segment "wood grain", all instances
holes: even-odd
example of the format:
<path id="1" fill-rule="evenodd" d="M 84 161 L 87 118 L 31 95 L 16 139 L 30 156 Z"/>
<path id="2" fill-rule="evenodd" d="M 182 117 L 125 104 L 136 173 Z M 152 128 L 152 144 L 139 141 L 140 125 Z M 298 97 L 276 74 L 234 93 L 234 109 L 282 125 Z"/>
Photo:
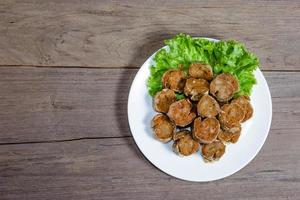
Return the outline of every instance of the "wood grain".
<path id="1" fill-rule="evenodd" d="M 211 1 L 128 1 L 119 0 L 115 1 L 78 0 L 32 1 L 11 1 L 5 0 L 0 2 L 0 65 L 66 66 L 101 67 L 139 67 L 149 55 L 162 46 L 164 40 L 169 38 L 180 32 L 184 32 L 196 36 L 203 36 L 221 39 L 237 39 L 244 43 L 261 58 L 261 68 L 267 70 L 299 70 L 300 57 L 298 53 L 300 49 L 300 1 L 239 1 L 231 0 L 221 3 L 215 0 Z"/>
<path id="2" fill-rule="evenodd" d="M 230 0 L 221 2 L 216 0 L 194 1 L 156 1 L 118 0 L 114 1 L 80 0 L 27 1 L 3 0 L 0 3 L 0 194 L 0 200 L 13 199 L 134 199 L 264 199 L 298 199 L 300 195 L 300 83 L 300 56 L 300 1 L 295 0 L 281 1 L 252 1 Z M 236 39 L 242 42 L 261 58 L 261 69 L 270 71 L 264 73 L 270 87 L 273 105 L 273 116 L 271 129 L 266 142 L 259 154 L 252 162 L 239 172 L 223 180 L 205 183 L 194 183 L 178 180 L 158 170 L 146 160 L 136 147 L 129 130 L 127 116 L 127 100 L 130 85 L 139 67 L 151 54 L 163 45 L 163 41 L 180 32 L 184 32 L 196 36 L 203 36 L 221 39 Z"/>
<path id="3" fill-rule="evenodd" d="M 38 144 L 0 145 L 0 199 L 7 199 L 106 199 L 192 199 L 297 199 L 300 194 L 300 172 L 299 163 L 300 149 L 298 131 L 283 130 L 280 135 L 277 131 L 271 133 L 263 149 L 255 159 L 246 167 L 234 175 L 222 180 L 205 183 L 195 183 L 178 180 L 163 173 L 150 164 L 137 149 L 135 144 L 131 138 L 125 138 L 94 140 L 87 140 L 58 143 Z"/>
<path id="4" fill-rule="evenodd" d="M 127 113 L 127 101 L 130 85 L 133 78 L 137 71 L 136 69 L 94 69 L 74 68 L 70 69 L 56 68 L 35 68 L 1 67 L 0 70 L 0 143 L 29 142 L 35 142 L 53 140 L 69 140 L 90 137 L 98 137 L 96 138 L 131 136 L 128 126 Z M 294 132 L 300 129 L 300 86 L 297 81 L 300 80 L 300 73 L 286 72 L 264 72 L 271 90 L 273 105 L 273 118 L 272 129 L 278 131 L 278 135 L 282 130 Z"/>
<path id="5" fill-rule="evenodd" d="M 1 67 L 0 72 L 0 122 L 1 126 L 0 133 L 0 143 L 11 142 L 20 142 L 71 139 L 83 137 L 117 137 L 130 135 L 128 128 L 127 113 L 127 99 L 131 82 L 137 70 L 123 69 L 71 69 L 39 68 L 7 68 Z"/>

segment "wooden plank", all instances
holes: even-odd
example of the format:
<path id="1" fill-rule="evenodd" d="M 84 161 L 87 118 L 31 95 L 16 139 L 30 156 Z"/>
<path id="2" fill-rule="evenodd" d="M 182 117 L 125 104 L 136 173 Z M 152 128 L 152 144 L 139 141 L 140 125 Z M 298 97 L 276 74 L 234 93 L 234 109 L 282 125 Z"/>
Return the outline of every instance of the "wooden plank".
<path id="1" fill-rule="evenodd" d="M 66 66 L 103 67 L 139 67 L 148 56 L 163 45 L 163 40 L 171 37 L 180 32 L 184 32 L 196 36 L 203 36 L 221 39 L 229 39 L 233 38 L 243 42 L 261 58 L 261 69 L 282 70 L 299 70 L 300 58 L 298 54 L 300 47 L 299 39 L 300 35 L 300 1 L 261 1 L 255 0 L 250 2 L 230 0 L 222 3 L 216 0 L 208 1 L 183 1 L 179 0 L 173 1 L 112 1 L 77 0 L 75 4 L 74 0 L 36 1 L 31 0 L 21 2 L 5 0 L 0 2 L 0 65 Z"/>
<path id="2" fill-rule="evenodd" d="M 114 137 L 131 136 L 128 126 L 127 115 L 127 101 L 130 85 L 133 78 L 137 71 L 136 69 L 99 69 L 33 68 L 21 68 L 1 67 L 0 72 L 0 143 L 45 141 L 50 140 L 67 140 L 85 137 Z M 264 72 L 270 87 L 273 99 L 273 128 L 279 130 L 285 129 L 290 130 L 300 129 L 300 119 L 299 115 L 300 105 L 300 85 L 297 84 L 300 77 L 300 73 L 284 72 Z"/>
<path id="3" fill-rule="evenodd" d="M 297 199 L 300 194 L 300 164 L 299 159 L 300 154 L 299 131 L 295 130 L 272 130 L 262 151 L 251 163 L 239 172 L 222 180 L 205 183 L 195 183 L 178 180 L 163 173 L 149 163 L 140 153 L 131 138 L 123 138 L 92 140 L 85 140 L 69 142 L 40 144 L 0 145 L 0 199 L 119 199 L 193 199 L 198 198 L 207 199 Z"/>
<path id="4" fill-rule="evenodd" d="M 127 100 L 130 84 L 137 70 L 117 69 L 118 70 L 107 69 L 71 69 L 39 68 L 9 68 L 0 68 L 0 122 L 1 126 L 0 133 L 0 143 L 7 142 L 15 142 L 70 139 L 84 137 L 111 137 L 126 136 L 130 135 L 128 130 L 127 111 Z"/>

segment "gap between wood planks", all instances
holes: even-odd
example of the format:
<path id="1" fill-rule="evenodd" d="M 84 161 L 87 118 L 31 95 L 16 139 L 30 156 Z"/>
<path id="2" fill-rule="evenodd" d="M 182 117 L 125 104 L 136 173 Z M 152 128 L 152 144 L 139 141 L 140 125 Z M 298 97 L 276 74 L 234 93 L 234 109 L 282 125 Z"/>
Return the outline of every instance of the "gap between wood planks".
<path id="1" fill-rule="evenodd" d="M 29 144 L 33 144 L 50 143 L 54 143 L 69 142 L 83 140 L 93 140 L 104 139 L 108 139 L 125 138 L 132 138 L 132 136 L 116 136 L 112 137 L 83 137 L 70 139 L 58 140 L 52 140 L 36 141 L 19 142 L 0 143 L 0 146 L 9 145 L 16 145 Z"/>
<path id="2" fill-rule="evenodd" d="M 92 66 L 59 66 L 53 65 L 55 66 L 47 65 L 48 66 L 40 65 L 2 65 L 4 64 L 0 65 L 0 70 L 2 66 L 3 67 L 12 67 L 29 68 L 64 68 L 64 69 L 66 68 L 75 69 L 73 68 L 93 69 L 97 69 L 95 70 L 102 69 L 130 69 L 135 70 L 140 68 L 141 67 L 129 66 L 114 67 L 110 67 Z M 300 72 L 300 69 L 295 70 L 283 70 L 285 69 L 277 70 L 267 70 L 261 69 L 261 71 L 266 72 Z"/>
<path id="3" fill-rule="evenodd" d="M 79 68 L 88 69 L 139 69 L 139 67 L 130 66 L 118 67 L 109 67 L 93 66 L 52 66 L 36 65 L 0 65 L 0 70 L 2 66 L 3 67 L 12 67 L 29 68 L 60 68 L 64 68 L 77 69 L 75 68 L 81 69 Z"/>

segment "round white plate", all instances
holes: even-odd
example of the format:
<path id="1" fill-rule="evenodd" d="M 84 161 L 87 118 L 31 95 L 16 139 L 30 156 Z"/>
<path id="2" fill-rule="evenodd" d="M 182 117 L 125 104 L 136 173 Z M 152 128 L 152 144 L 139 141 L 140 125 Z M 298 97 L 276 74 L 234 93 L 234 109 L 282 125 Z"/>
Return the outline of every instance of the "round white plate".
<path id="1" fill-rule="evenodd" d="M 220 160 L 212 163 L 205 163 L 202 158 L 199 152 L 187 157 L 180 157 L 172 151 L 172 142 L 165 144 L 155 139 L 150 125 L 153 117 L 157 114 L 153 109 L 152 102 L 152 98 L 147 91 L 146 82 L 150 73 L 150 67 L 154 57 L 155 52 L 142 66 L 136 75 L 132 83 L 128 100 L 128 118 L 130 127 L 134 140 L 141 151 L 149 161 L 162 171 L 177 178 L 189 181 L 196 181 L 200 182 L 216 180 L 226 177 L 236 172 L 248 164 L 254 158 L 261 148 L 265 141 L 270 128 L 272 115 L 272 105 L 270 92 L 266 81 L 262 73 L 258 68 L 255 72 L 255 76 L 257 80 L 257 84 L 253 87 L 253 91 L 251 97 L 251 103 L 254 109 L 254 113 L 252 118 L 246 122 L 242 124 L 242 132 L 239 141 L 235 144 L 231 144 L 227 145 L 225 154 Z"/>

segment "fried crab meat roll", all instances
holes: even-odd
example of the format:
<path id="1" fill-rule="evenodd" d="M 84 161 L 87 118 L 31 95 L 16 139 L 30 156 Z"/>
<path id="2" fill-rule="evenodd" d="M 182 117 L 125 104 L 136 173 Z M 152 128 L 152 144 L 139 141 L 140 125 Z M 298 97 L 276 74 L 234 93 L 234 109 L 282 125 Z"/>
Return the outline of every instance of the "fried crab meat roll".
<path id="1" fill-rule="evenodd" d="M 185 130 L 183 131 L 181 131 L 175 134 L 173 140 L 174 138 L 173 151 L 176 152 L 178 155 L 183 156 L 188 156 L 198 151 L 200 146 L 200 144 L 192 138 L 191 134 L 189 131 Z"/>
<path id="2" fill-rule="evenodd" d="M 218 160 L 224 155 L 226 147 L 222 142 L 217 140 L 218 141 L 211 142 L 213 143 L 203 145 L 202 150 L 202 155 L 206 162 L 207 161 L 214 161 Z"/>
<path id="3" fill-rule="evenodd" d="M 169 110 L 167 114 L 170 119 L 178 126 L 184 127 L 188 125 L 193 121 L 196 116 L 196 113 L 192 110 L 193 106 L 191 102 L 187 99 L 182 99 L 171 104 L 169 108 Z"/>
<path id="4" fill-rule="evenodd" d="M 160 141 L 166 143 L 170 141 L 173 137 L 174 134 L 176 130 L 176 126 L 170 121 L 166 115 L 162 114 L 157 114 L 152 120 L 151 124 L 152 130 L 153 128 L 155 138 Z"/>
<path id="5" fill-rule="evenodd" d="M 186 81 L 186 83 L 184 89 L 184 94 L 189 97 L 190 97 L 191 100 L 195 101 L 199 101 L 201 97 L 205 94 L 208 94 L 209 90 L 209 83 L 204 79 L 188 78 Z"/>
<path id="6" fill-rule="evenodd" d="M 247 96 L 241 96 L 237 98 L 232 101 L 232 103 L 236 103 L 240 106 L 241 106 L 244 111 L 244 113 L 245 115 L 243 120 L 241 121 L 244 122 L 251 118 L 253 114 L 253 108 L 250 102 L 250 98 Z"/>
<path id="7" fill-rule="evenodd" d="M 157 93 L 154 97 L 154 98 L 153 102 L 155 111 L 163 113 L 167 113 L 171 104 L 175 102 L 177 99 L 174 91 L 169 89 L 163 89 L 163 90 Z"/>
<path id="8" fill-rule="evenodd" d="M 212 67 L 208 64 L 203 63 L 199 62 L 195 62 L 197 63 L 192 63 L 189 68 L 189 75 L 194 78 L 199 78 L 204 79 L 209 81 L 212 80 L 213 76 L 213 72 Z"/>
<path id="9" fill-rule="evenodd" d="M 243 110 L 242 107 L 235 103 L 230 103 L 232 104 L 226 104 L 222 106 L 221 111 L 219 115 L 219 120 L 223 128 L 226 130 L 240 125 L 240 124 L 244 118 L 245 115 Z"/>
<path id="10" fill-rule="evenodd" d="M 199 117 L 194 120 L 193 131 L 193 136 L 196 141 L 203 143 L 210 143 L 214 141 L 217 137 L 219 133 L 220 129 L 220 125 L 219 121 L 215 118 L 205 118 L 202 122 L 200 117 Z"/>
<path id="11" fill-rule="evenodd" d="M 221 130 L 219 134 L 218 135 L 218 139 L 222 141 L 222 142 L 235 143 L 237 142 L 241 134 L 241 126 L 237 126 L 227 130 Z"/>
<path id="12" fill-rule="evenodd" d="M 186 79 L 186 76 L 184 72 L 178 69 L 173 69 L 165 72 L 162 77 L 162 83 L 164 87 L 164 88 L 168 88 L 175 91 L 176 92 L 182 92 L 184 88 Z"/>
<path id="13" fill-rule="evenodd" d="M 239 89 L 239 87 L 238 80 L 232 75 L 228 73 L 222 73 L 214 78 L 210 84 L 210 93 L 215 97 L 221 102 L 226 102 L 230 100 L 233 96 Z"/>
<path id="14" fill-rule="evenodd" d="M 211 118 L 217 116 L 220 111 L 220 107 L 218 103 L 214 98 L 209 95 L 204 95 L 200 100 L 197 105 L 197 109 L 198 115 L 200 115 L 202 117 L 206 117 Z"/>

